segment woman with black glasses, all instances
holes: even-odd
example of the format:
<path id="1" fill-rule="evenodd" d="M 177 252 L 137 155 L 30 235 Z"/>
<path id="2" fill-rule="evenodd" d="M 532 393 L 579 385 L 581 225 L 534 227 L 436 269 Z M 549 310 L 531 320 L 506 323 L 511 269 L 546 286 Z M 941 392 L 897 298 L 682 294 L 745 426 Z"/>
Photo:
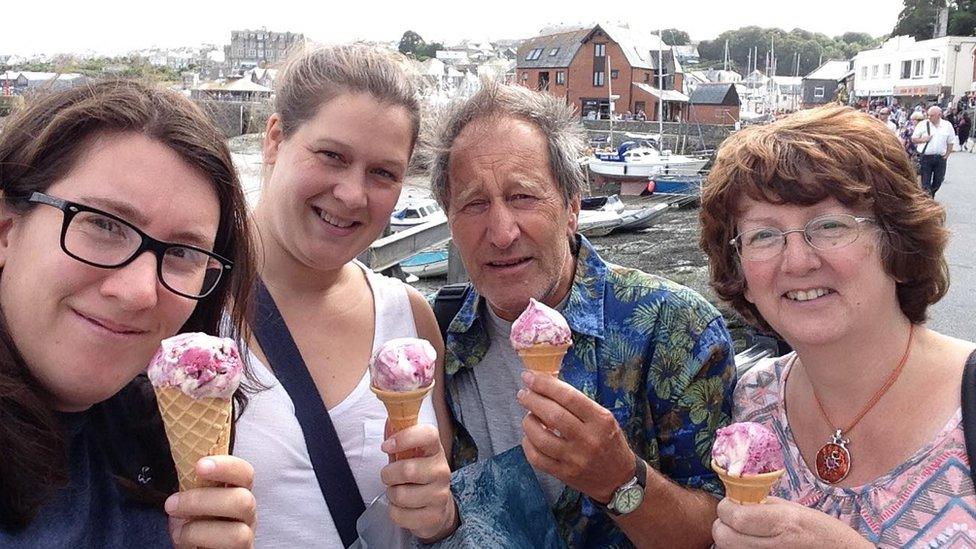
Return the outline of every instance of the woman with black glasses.
<path id="1" fill-rule="evenodd" d="M 253 472 L 248 462 L 229 456 L 212 456 L 197 463 L 197 474 L 227 486 L 178 492 L 175 471 L 150 385 L 142 373 L 162 339 L 186 331 L 218 332 L 224 309 L 229 309 L 234 332 L 242 331 L 253 267 L 243 196 L 221 135 L 194 106 L 177 94 L 126 82 L 101 83 L 43 95 L 7 121 L 0 137 L 0 444 L 0 547 L 251 547 L 255 505 L 250 490 Z"/>
<path id="2" fill-rule="evenodd" d="M 762 329 L 774 331 L 796 350 L 782 357 L 765 360 L 740 375 L 734 395 L 733 420 L 761 422 L 778 435 L 786 470 L 764 505 L 740 505 L 727 499 L 720 502 L 713 533 L 717 547 L 976 547 L 976 499 L 966 447 L 960 397 L 964 368 L 976 368 L 975 344 L 940 334 L 925 327 L 928 307 L 942 298 L 947 288 L 945 210 L 921 191 L 903 147 L 882 122 L 842 106 L 800 112 L 772 124 L 746 129 L 723 143 L 701 197 L 702 244 L 710 260 L 712 288 L 750 322 Z"/>

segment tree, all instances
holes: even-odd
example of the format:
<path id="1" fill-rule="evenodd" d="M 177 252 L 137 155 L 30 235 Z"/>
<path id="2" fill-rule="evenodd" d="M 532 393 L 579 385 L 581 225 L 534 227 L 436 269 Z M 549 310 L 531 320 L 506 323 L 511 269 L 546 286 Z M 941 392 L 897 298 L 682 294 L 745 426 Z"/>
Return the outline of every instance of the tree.
<path id="1" fill-rule="evenodd" d="M 937 9 L 945 5 L 945 0 L 904 0 L 904 5 L 892 32 L 892 36 L 905 35 L 913 36 L 917 40 L 923 40 L 932 38 L 934 30 Z"/>
<path id="2" fill-rule="evenodd" d="M 426 44 L 423 38 L 417 33 L 411 30 L 407 30 L 402 36 L 399 45 L 399 52 L 405 54 L 411 54 L 417 52 L 418 48 L 423 48 Z"/>
<path id="3" fill-rule="evenodd" d="M 688 45 L 690 42 L 690 37 L 687 32 L 677 29 L 671 28 L 662 30 L 662 41 L 667 45 Z"/>

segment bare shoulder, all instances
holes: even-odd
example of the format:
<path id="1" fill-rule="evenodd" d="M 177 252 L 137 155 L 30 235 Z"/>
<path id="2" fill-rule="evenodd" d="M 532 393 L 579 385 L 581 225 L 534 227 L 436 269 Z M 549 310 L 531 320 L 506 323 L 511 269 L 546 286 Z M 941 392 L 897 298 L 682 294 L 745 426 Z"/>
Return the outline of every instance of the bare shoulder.
<path id="1" fill-rule="evenodd" d="M 961 371 L 969 357 L 976 348 L 976 343 L 943 334 L 930 329 L 925 329 L 925 337 L 928 341 L 928 346 L 932 355 L 932 363 L 936 364 L 943 368 L 948 367 L 954 370 L 957 369 Z"/>

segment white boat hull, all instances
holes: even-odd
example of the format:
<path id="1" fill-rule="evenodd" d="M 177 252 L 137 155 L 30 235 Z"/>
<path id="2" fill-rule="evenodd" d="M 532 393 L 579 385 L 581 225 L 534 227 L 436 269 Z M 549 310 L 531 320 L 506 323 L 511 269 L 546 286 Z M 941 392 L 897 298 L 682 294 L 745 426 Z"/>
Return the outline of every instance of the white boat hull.
<path id="1" fill-rule="evenodd" d="M 645 163 L 612 161 L 599 160 L 594 158 L 588 164 L 590 170 L 599 175 L 614 177 L 638 178 L 646 179 L 654 176 L 667 175 L 695 175 L 707 164 L 708 159 L 689 159 L 685 161 L 677 161 Z"/>

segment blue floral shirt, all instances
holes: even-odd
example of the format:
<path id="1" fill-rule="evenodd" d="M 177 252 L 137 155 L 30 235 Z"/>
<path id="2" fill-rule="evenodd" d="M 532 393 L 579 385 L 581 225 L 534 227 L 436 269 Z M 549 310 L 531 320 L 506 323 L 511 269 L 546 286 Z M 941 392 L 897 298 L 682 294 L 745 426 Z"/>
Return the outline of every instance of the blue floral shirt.
<path id="1" fill-rule="evenodd" d="M 573 344 L 564 359 L 560 377 L 614 414 L 633 450 L 650 465 L 682 486 L 704 490 L 720 497 L 724 489 L 708 465 L 715 430 L 729 422 L 735 375 L 733 348 L 723 318 L 715 308 L 695 292 L 668 280 L 636 270 L 605 263 L 585 238 L 581 236 L 574 283 L 563 313 L 573 333 Z M 454 418 L 459 417 L 457 376 L 472 375 L 471 369 L 478 366 L 488 350 L 489 338 L 480 310 L 481 297 L 471 290 L 448 329 L 445 345 L 445 383 L 448 403 Z M 575 490 L 567 486 L 552 509 L 561 539 L 570 547 L 629 547 L 633 545 L 611 519 Z M 457 469 L 477 461 L 477 448 L 467 431 L 455 419 L 452 464 Z M 465 501 L 458 499 L 463 518 Z"/>

